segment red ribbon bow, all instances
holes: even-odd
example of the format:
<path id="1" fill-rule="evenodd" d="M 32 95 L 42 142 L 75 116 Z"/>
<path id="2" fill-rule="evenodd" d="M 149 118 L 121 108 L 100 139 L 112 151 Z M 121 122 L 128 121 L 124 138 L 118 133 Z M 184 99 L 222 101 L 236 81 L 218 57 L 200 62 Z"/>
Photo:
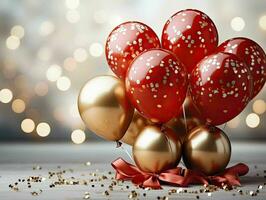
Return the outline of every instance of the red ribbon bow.
<path id="1" fill-rule="evenodd" d="M 148 187 L 154 189 L 161 189 L 161 183 L 166 183 L 171 185 L 175 185 L 185 187 L 191 184 L 206 184 L 204 185 L 212 184 L 217 186 L 221 186 L 224 184 L 231 186 L 235 185 L 239 186 L 240 182 L 238 177 L 247 174 L 249 170 L 248 166 L 242 163 L 236 165 L 226 169 L 221 173 L 217 175 L 213 176 L 207 176 L 199 172 L 194 171 L 189 169 L 182 169 L 181 167 L 177 167 L 172 169 L 166 170 L 158 174 L 152 173 L 144 172 L 135 166 L 127 162 L 121 158 L 119 158 L 111 163 L 116 172 L 116 180 L 131 180 L 133 184 L 137 185 L 141 187 Z"/>

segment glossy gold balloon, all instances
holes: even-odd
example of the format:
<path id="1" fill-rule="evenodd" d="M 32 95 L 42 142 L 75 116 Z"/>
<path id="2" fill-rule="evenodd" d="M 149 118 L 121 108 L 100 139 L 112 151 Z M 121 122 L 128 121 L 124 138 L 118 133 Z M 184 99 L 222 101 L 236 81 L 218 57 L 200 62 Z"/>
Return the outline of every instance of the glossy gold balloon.
<path id="1" fill-rule="evenodd" d="M 83 87 L 80 92 L 78 100 L 78 106 L 81 117 L 88 128 L 95 133 L 105 139 L 110 140 L 117 141 L 121 139 L 125 133 L 132 119 L 133 114 L 134 110 L 127 99 L 123 82 L 117 78 L 113 76 L 98 76 L 88 81 Z"/>
<path id="2" fill-rule="evenodd" d="M 176 117 L 172 119 L 164 125 L 172 129 L 175 133 L 176 134 L 179 136 L 181 144 L 182 143 L 183 143 L 185 136 L 186 138 L 187 132 L 186 127 L 184 122 L 183 121 L 181 115 L 180 117 Z"/>
<path id="3" fill-rule="evenodd" d="M 135 110 L 133 117 L 133 118 L 128 129 L 125 134 L 121 140 L 121 141 L 126 143 L 130 145 L 133 145 L 137 137 L 140 133 L 144 127 L 150 124 L 151 124 L 151 122 L 145 118 L 140 115 L 138 111 Z"/>
<path id="4" fill-rule="evenodd" d="M 142 170 L 146 172 L 158 173 L 164 170 L 175 167 L 179 163 L 181 156 L 181 144 L 178 137 L 171 129 L 167 127 L 163 127 L 153 126 L 149 125 L 144 128 L 139 135 L 136 140 L 133 146 L 133 155 L 136 165 Z"/>
<path id="5" fill-rule="evenodd" d="M 193 102 L 190 96 L 187 96 L 185 100 L 183 105 L 185 109 L 185 114 L 187 118 L 192 118 L 194 117 L 199 118 L 200 114 L 200 111 L 199 110 Z"/>
<path id="6" fill-rule="evenodd" d="M 203 121 L 198 118 L 199 113 L 197 109 L 194 105 L 190 97 L 186 97 L 186 98 L 183 105 L 185 110 L 185 113 L 183 113 L 183 108 L 181 108 L 180 114 L 179 116 L 172 119 L 168 122 L 165 125 L 173 129 L 176 134 L 180 137 L 182 144 L 189 131 L 190 132 L 193 128 L 194 128 L 204 123 Z"/>
<path id="7" fill-rule="evenodd" d="M 230 159 L 231 153 L 231 146 L 230 142 L 228 138 L 224 132 L 218 128 L 213 126 L 200 126 L 193 129 L 188 135 L 185 140 L 183 144 L 183 160 L 187 168 L 197 170 L 202 172 L 207 175 L 213 175 L 223 171 L 226 167 Z"/>

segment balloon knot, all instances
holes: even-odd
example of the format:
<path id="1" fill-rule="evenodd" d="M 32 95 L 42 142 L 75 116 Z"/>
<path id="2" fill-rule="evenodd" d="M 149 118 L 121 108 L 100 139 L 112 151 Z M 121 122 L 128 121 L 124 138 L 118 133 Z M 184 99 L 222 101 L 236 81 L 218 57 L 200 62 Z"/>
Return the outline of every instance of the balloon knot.
<path id="1" fill-rule="evenodd" d="M 122 142 L 118 141 L 116 141 L 116 148 L 118 148 L 122 146 Z"/>

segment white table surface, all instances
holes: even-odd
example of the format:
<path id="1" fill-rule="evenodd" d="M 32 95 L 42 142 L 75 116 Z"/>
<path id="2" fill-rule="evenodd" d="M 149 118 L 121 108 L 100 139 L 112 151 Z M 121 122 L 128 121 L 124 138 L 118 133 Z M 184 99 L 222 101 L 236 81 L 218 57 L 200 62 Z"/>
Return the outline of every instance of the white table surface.
<path id="1" fill-rule="evenodd" d="M 250 142 L 232 142 L 232 157 L 229 166 L 239 162 L 245 162 L 250 167 L 250 171 L 246 176 L 241 178 L 242 187 L 228 191 L 220 190 L 209 193 L 205 192 L 196 194 L 192 193 L 205 187 L 201 186 L 193 186 L 186 188 L 163 186 L 163 190 L 145 190 L 137 188 L 129 182 L 119 183 L 119 185 L 114 186 L 112 191 L 108 188 L 111 183 L 115 173 L 109 164 L 118 157 L 122 157 L 128 161 L 131 161 L 126 154 L 120 149 L 115 149 L 115 143 L 87 143 L 79 145 L 59 143 L 49 144 L 36 144 L 0 143 L 0 200 L 13 199 L 25 200 L 38 199 L 56 199 L 75 200 L 90 196 L 90 199 L 127 199 L 132 197 L 132 194 L 136 194 L 135 199 L 198 199 L 216 199 L 266 199 L 266 161 L 266 143 Z M 56 174 L 49 178 L 49 172 L 61 173 L 65 170 L 62 177 L 69 181 L 79 181 L 78 185 L 66 185 L 66 183 L 52 187 L 49 186 L 59 179 Z M 30 181 L 32 187 L 28 188 L 27 179 L 32 176 L 42 179 L 41 182 L 36 182 Z M 93 179 L 102 179 L 104 175 L 108 179 L 90 182 Z M 178 193 L 167 194 L 172 189 L 176 189 Z M 10 183 L 13 187 L 16 182 L 19 184 L 12 189 L 9 187 Z M 251 196 L 252 192 L 258 194 L 255 196 Z M 257 191 L 260 184 L 263 188 Z M 88 185 L 82 185 L 85 180 Z M 89 161 L 92 165 L 85 165 Z M 131 151 L 129 146 L 124 147 Z M 104 194 L 107 190 L 109 195 Z M 238 190 L 242 190 L 242 195 Z M 22 179 L 26 179 L 23 183 Z M 142 196 L 145 192 L 146 196 Z"/>

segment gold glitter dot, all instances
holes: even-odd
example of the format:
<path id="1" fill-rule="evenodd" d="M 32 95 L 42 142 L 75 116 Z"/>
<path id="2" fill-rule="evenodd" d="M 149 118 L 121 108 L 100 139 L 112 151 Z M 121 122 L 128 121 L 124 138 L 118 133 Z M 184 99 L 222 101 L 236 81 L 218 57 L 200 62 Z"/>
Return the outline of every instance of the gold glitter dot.
<path id="1" fill-rule="evenodd" d="M 89 161 L 85 163 L 86 166 L 90 166 L 91 165 L 91 161 L 90 163 Z"/>

